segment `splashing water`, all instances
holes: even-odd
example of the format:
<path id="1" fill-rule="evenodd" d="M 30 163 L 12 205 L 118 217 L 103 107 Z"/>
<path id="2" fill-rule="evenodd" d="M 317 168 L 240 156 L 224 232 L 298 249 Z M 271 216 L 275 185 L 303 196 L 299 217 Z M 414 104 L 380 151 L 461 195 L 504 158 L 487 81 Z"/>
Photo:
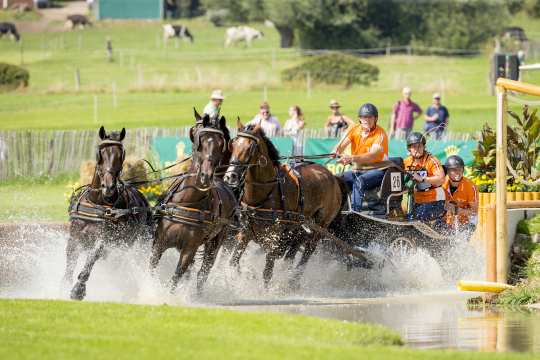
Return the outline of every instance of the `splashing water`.
<path id="1" fill-rule="evenodd" d="M 354 268 L 348 271 L 345 265 L 319 250 L 312 256 L 298 287 L 290 287 L 290 279 L 295 269 L 283 261 L 277 261 L 269 290 L 264 288 L 262 277 L 264 254 L 258 245 L 251 243 L 240 262 L 240 272 L 227 265 L 231 255 L 222 249 L 211 272 L 202 295 L 196 295 L 196 273 L 200 267 L 200 255 L 190 272 L 183 277 L 175 294 L 169 293 L 169 282 L 178 261 L 178 253 L 173 249 L 168 250 L 162 258 L 156 275 L 152 277 L 147 269 L 151 244 L 140 244 L 128 249 L 114 249 L 108 252 L 107 256 L 96 263 L 87 286 L 87 300 L 158 304 L 226 304 L 256 301 L 293 301 L 308 298 L 342 298 L 388 296 L 401 294 L 438 292 L 451 290 L 458 278 L 482 278 L 483 261 L 466 241 L 457 239 L 455 243 L 443 257 L 435 259 L 422 249 L 402 249 L 398 251 L 391 251 L 374 244 L 368 248 L 372 252 L 385 255 L 392 260 L 372 269 Z M 69 290 L 62 287 L 61 282 L 65 268 L 65 247 L 68 235 L 65 231 L 53 230 L 43 225 L 21 225 L 4 239 L 0 239 L 0 297 L 25 298 L 69 299 Z M 75 278 L 83 264 L 87 254 L 80 256 Z"/>

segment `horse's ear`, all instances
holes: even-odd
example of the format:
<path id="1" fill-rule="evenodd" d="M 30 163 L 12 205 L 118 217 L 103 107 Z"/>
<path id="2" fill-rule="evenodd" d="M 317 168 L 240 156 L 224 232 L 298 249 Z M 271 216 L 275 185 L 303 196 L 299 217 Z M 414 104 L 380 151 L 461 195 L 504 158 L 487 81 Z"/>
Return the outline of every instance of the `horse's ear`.
<path id="1" fill-rule="evenodd" d="M 195 107 L 193 107 L 194 112 L 194 116 L 196 120 L 196 121 L 200 121 L 201 120 L 201 116 L 200 115 L 197 111 Z"/>
<path id="2" fill-rule="evenodd" d="M 204 114 L 203 119 L 202 117 L 202 121 L 203 127 L 207 127 L 208 126 L 210 122 L 210 118 L 208 114 Z"/>
<path id="3" fill-rule="evenodd" d="M 259 133 L 261 131 L 261 127 L 260 123 L 258 123 L 254 126 L 253 131 L 253 133 Z"/>
<path id="4" fill-rule="evenodd" d="M 241 117 L 237 117 L 237 126 L 238 130 L 242 130 L 244 127 L 245 126 L 241 123 L 240 118 Z"/>
<path id="5" fill-rule="evenodd" d="M 221 116 L 219 120 L 219 126 L 221 129 L 225 129 L 226 127 L 226 120 L 224 116 Z"/>
<path id="6" fill-rule="evenodd" d="M 126 133 L 126 132 L 125 128 L 122 128 L 119 139 L 119 141 L 123 141 L 125 137 Z"/>
<path id="7" fill-rule="evenodd" d="M 99 136 L 101 140 L 104 140 L 106 138 L 106 134 L 104 126 L 101 126 L 99 130 Z"/>

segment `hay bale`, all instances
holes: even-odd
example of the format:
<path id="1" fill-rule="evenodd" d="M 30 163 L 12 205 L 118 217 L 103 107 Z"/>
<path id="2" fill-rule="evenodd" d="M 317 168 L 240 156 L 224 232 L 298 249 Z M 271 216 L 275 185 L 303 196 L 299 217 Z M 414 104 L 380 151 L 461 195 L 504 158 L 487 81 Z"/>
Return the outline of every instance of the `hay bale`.
<path id="1" fill-rule="evenodd" d="M 80 175 L 79 184 L 84 185 L 90 184 L 92 182 L 93 176 L 95 171 L 96 161 L 92 160 L 86 160 L 81 163 L 80 168 Z"/>
<path id="2" fill-rule="evenodd" d="M 146 170 L 145 162 L 143 160 L 132 157 L 128 157 L 124 160 L 122 173 L 121 178 L 122 180 L 139 181 L 146 181 L 148 178 Z"/>

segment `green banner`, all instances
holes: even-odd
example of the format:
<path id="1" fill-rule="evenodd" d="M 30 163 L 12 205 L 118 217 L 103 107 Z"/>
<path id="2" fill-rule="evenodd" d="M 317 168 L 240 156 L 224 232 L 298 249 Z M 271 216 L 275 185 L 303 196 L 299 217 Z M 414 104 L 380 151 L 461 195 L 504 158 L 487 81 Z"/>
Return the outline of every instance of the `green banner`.
<path id="1" fill-rule="evenodd" d="M 167 166 L 191 154 L 192 150 L 191 142 L 188 137 L 183 137 L 170 136 L 155 138 L 152 144 L 153 149 L 159 157 L 161 166 Z M 449 141 L 444 141 L 428 140 L 427 149 L 434 155 L 444 163 L 447 157 L 451 155 L 458 155 L 462 157 L 466 165 L 470 165 L 473 159 L 472 151 L 475 149 L 477 142 L 472 140 L 466 141 L 455 140 Z M 304 155 L 314 155 L 330 153 L 336 145 L 339 139 L 335 138 L 310 138 L 305 141 L 304 150 Z M 291 138 L 287 137 L 275 137 L 270 139 L 279 151 L 281 156 L 289 156 L 292 154 L 293 142 Z M 389 145 L 389 157 L 400 157 L 404 158 L 408 156 L 406 146 L 404 140 L 399 140 L 391 139 Z M 349 168 L 339 164 L 323 159 L 317 162 L 324 164 L 334 173 L 339 173 Z"/>

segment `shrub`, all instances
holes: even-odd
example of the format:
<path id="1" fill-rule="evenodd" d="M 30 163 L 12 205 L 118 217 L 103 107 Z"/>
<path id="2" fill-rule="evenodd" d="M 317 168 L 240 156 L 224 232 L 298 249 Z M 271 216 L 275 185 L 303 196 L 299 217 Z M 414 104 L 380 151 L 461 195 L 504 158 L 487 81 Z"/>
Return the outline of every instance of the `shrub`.
<path id="1" fill-rule="evenodd" d="M 282 79 L 285 81 L 298 81 L 305 80 L 309 72 L 312 81 L 329 84 L 342 84 L 347 87 L 349 87 L 354 84 L 367 85 L 378 79 L 379 70 L 376 66 L 366 63 L 354 56 L 335 53 L 324 55 L 316 56 L 293 68 L 287 69 L 282 72 Z"/>
<path id="2" fill-rule="evenodd" d="M 0 63 L 0 88 L 8 88 L 8 89 L 28 86 L 29 80 L 29 75 L 28 71 L 20 67 L 13 65 L 5 63 Z"/>

